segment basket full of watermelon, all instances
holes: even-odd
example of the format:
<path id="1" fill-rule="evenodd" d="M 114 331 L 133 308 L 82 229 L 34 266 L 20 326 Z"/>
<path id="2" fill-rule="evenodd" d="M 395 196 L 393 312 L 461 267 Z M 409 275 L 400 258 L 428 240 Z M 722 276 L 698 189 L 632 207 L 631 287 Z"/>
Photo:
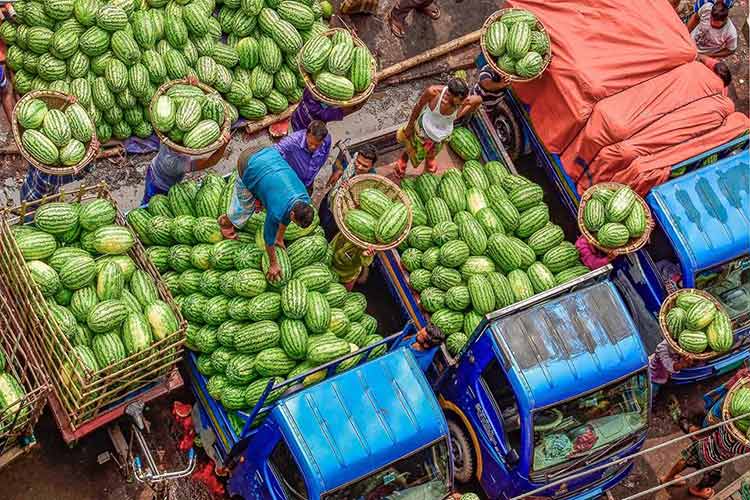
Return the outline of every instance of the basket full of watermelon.
<path id="1" fill-rule="evenodd" d="M 705 360 L 717 357 L 731 350 L 734 344 L 733 327 L 730 319 L 722 306 L 713 296 L 706 292 L 698 289 L 681 289 L 668 296 L 662 304 L 659 314 L 659 322 L 664 338 L 673 350 L 691 359 Z"/>
<path id="2" fill-rule="evenodd" d="M 344 29 L 337 28 L 326 31 L 309 39 L 302 49 L 299 59 L 299 69 L 307 88 L 318 100 L 331 105 L 344 106 L 352 106 L 365 102 L 373 92 L 376 83 L 375 79 L 376 65 L 374 58 L 364 42 Z"/>
<path id="3" fill-rule="evenodd" d="M 334 218 L 343 235 L 350 241 L 362 248 L 370 247 L 379 251 L 388 250 L 399 246 L 408 236 L 412 223 L 411 202 L 408 197 L 395 183 L 384 177 L 373 174 L 362 174 L 351 179 L 342 186 L 334 200 Z"/>
<path id="4" fill-rule="evenodd" d="M 621 255 L 634 252 L 644 246 L 648 240 L 653 229 L 654 223 L 652 215 L 646 202 L 628 186 L 618 183 L 610 182 L 597 184 L 587 189 L 582 195 L 578 212 L 578 224 L 582 233 L 591 244 L 603 252 L 613 255 Z"/>
<path id="5" fill-rule="evenodd" d="M 153 127 L 159 139 L 171 149 L 178 152 L 193 155 L 201 155 L 217 151 L 227 140 L 232 122 L 227 104 L 219 93 L 212 88 L 196 80 L 183 79 L 170 81 L 162 85 L 154 95 L 150 107 L 150 115 Z"/>
<path id="6" fill-rule="evenodd" d="M 532 13 L 524 9 L 516 8 L 506 8 L 496 12 L 486 19 L 481 31 L 480 44 L 484 57 L 493 70 L 500 74 L 509 77 L 512 82 L 523 82 L 532 80 L 539 77 L 549 65 L 552 55 L 549 35 L 541 21 Z"/>
<path id="7" fill-rule="evenodd" d="M 89 114 L 81 104 L 77 103 L 75 97 L 55 91 L 40 90 L 30 92 L 17 102 L 13 110 L 12 129 L 15 141 L 25 159 L 42 172 L 57 175 L 77 174 L 96 157 L 99 147 L 94 125 Z"/>
<path id="8" fill-rule="evenodd" d="M 735 438 L 746 446 L 750 446 L 750 377 L 745 376 L 736 381 L 726 395 L 722 408 L 722 416 L 724 420 L 745 416 L 728 424 L 727 429 Z"/>

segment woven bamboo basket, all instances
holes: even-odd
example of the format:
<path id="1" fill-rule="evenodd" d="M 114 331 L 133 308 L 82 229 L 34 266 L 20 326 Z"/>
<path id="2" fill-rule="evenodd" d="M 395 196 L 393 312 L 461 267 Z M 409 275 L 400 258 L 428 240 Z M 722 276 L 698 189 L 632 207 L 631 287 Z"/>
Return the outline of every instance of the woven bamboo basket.
<path id="1" fill-rule="evenodd" d="M 654 228 L 654 220 L 651 211 L 644 199 L 640 196 L 636 194 L 636 201 L 640 203 L 646 215 L 646 228 L 643 234 L 639 237 L 630 239 L 628 243 L 622 247 L 610 248 L 602 246 L 584 224 L 584 212 L 586 204 L 597 189 L 604 188 L 615 190 L 627 186 L 623 184 L 614 182 L 604 182 L 593 185 L 586 190 L 581 197 L 578 209 L 577 217 L 578 227 L 589 243 L 606 254 L 621 255 L 628 254 L 637 251 L 647 243 Z"/>
<path id="2" fill-rule="evenodd" d="M 21 139 L 22 134 L 25 130 L 18 122 L 16 118 L 17 110 L 27 102 L 33 99 L 38 99 L 45 102 L 49 109 L 58 109 L 63 111 L 70 105 L 75 102 L 75 97 L 61 92 L 46 90 L 37 90 L 25 94 L 15 105 L 13 111 L 13 117 L 11 121 L 12 133 L 17 146 L 23 158 L 36 168 L 44 173 L 61 176 L 64 175 L 73 175 L 77 174 L 85 168 L 96 156 L 99 150 L 100 145 L 94 128 L 92 139 L 87 146 L 86 153 L 82 161 L 76 165 L 68 166 L 54 166 L 43 164 L 32 157 L 23 146 Z"/>
<path id="3" fill-rule="evenodd" d="M 157 129 L 152 120 L 152 128 L 161 142 L 167 146 L 173 151 L 187 155 L 194 156 L 198 156 L 211 153 L 219 149 L 224 144 L 223 135 L 230 133 L 231 125 L 229 115 L 229 111 L 225 106 L 225 119 L 221 129 L 220 137 L 213 143 L 201 149 L 192 149 L 176 143 L 170 139 L 167 135 Z M 206 94 L 219 94 L 216 90 L 209 86 L 199 81 L 192 83 L 186 79 L 171 80 L 164 83 L 157 89 L 149 105 L 149 116 L 153 116 L 153 108 L 159 97 L 168 91 L 168 89 L 178 84 L 191 85 L 200 88 Z"/>
<path id="4" fill-rule="evenodd" d="M 64 366 L 83 366 L 79 356 L 73 351 L 71 342 L 64 334 L 48 308 L 47 303 L 26 268 L 24 259 L 11 231 L 11 226 L 31 223 L 36 209 L 43 204 L 55 201 L 84 202 L 98 198 L 108 199 L 117 207 L 105 184 L 89 187 L 84 186 L 70 194 L 64 192 L 0 212 L 0 274 L 7 280 L 22 313 L 40 323 L 40 327 L 31 331 L 30 340 L 36 354 L 46 369 L 52 388 L 52 397 L 57 398 L 73 430 L 104 412 L 110 406 L 130 394 L 166 377 L 173 369 L 181 358 L 187 325 L 159 273 L 147 257 L 144 248 L 138 239 L 127 254 L 139 269 L 147 273 L 153 280 L 160 299 L 170 307 L 178 322 L 177 330 L 163 339 L 155 341 L 149 348 L 94 372 L 86 369 L 83 374 L 70 369 L 71 376 L 65 374 Z M 136 234 L 128 225 L 121 211 L 117 209 L 115 223 L 128 228 Z"/>
<path id="5" fill-rule="evenodd" d="M 499 20 L 507 13 L 515 11 L 527 11 L 526 9 L 512 8 L 505 8 L 497 11 L 486 19 L 481 29 L 480 42 L 480 48 L 489 66 L 497 73 L 510 79 L 511 82 L 528 82 L 540 77 L 546 70 L 551 62 L 552 54 L 552 47 L 549 35 L 543 23 L 537 18 L 537 30 L 544 34 L 547 38 L 549 50 L 543 56 L 543 64 L 541 69 L 537 75 L 529 78 L 523 78 L 517 75 L 509 73 L 503 70 L 497 65 L 496 58 L 487 50 L 485 42 L 485 35 L 490 25 Z"/>
<path id="6" fill-rule="evenodd" d="M 372 77 L 370 85 L 363 91 L 353 96 L 353 98 L 347 101 L 340 101 L 334 100 L 324 95 L 316 89 L 315 83 L 302 65 L 302 55 L 307 44 L 305 44 L 299 54 L 298 61 L 298 68 L 303 78 L 306 87 L 318 101 L 334 106 L 343 107 L 352 107 L 363 103 L 368 100 L 372 94 L 377 83 L 376 79 L 377 65 L 374 57 L 371 58 L 372 64 Z M 339 31 L 345 31 L 350 33 L 356 46 L 367 48 L 365 43 L 358 37 L 354 34 L 342 28 L 333 28 L 322 33 L 322 35 L 330 37 L 335 33 Z M 311 43 L 309 39 L 307 43 Z"/>
<path id="7" fill-rule="evenodd" d="M 39 325 L 34 318 L 23 315 L 16 298 L 11 292 L 6 279 L 0 274 L 0 349 L 5 360 L 5 371 L 16 379 L 25 391 L 24 397 L 4 410 L 0 410 L 0 458 L 7 451 L 20 444 L 19 438 L 31 435 L 34 427 L 45 406 L 50 387 L 41 365 L 34 354 L 28 339 L 32 329 L 38 329 Z"/>
<path id="8" fill-rule="evenodd" d="M 702 353 L 691 353 L 683 349 L 678 343 L 670 334 L 666 322 L 666 315 L 673 307 L 678 295 L 685 293 L 695 294 L 712 302 L 716 307 L 718 311 L 726 312 L 722 304 L 714 297 L 710 294 L 700 289 L 680 289 L 669 295 L 663 302 L 659 311 L 658 320 L 663 337 L 671 349 L 683 356 L 691 359 L 704 361 L 715 358 L 724 354 L 713 351 L 706 351 Z"/>
<path id="9" fill-rule="evenodd" d="M 732 418 L 729 410 L 732 398 L 740 388 L 745 387 L 750 388 L 750 376 L 746 376 L 739 379 L 726 394 L 722 407 L 722 417 L 725 421 Z M 750 436 L 747 434 L 742 432 L 735 424 L 735 422 L 731 422 L 727 426 L 728 431 L 741 443 L 750 448 Z"/>
<path id="10" fill-rule="evenodd" d="M 334 200 L 333 214 L 337 225 L 342 234 L 350 241 L 361 248 L 371 247 L 378 251 L 383 251 L 398 247 L 407 237 L 412 225 L 412 212 L 410 199 L 396 184 L 384 177 L 374 174 L 362 174 L 354 177 L 341 186 Z M 402 234 L 393 242 L 386 244 L 366 242 L 354 235 L 347 227 L 344 222 L 347 211 L 359 207 L 359 195 L 365 188 L 376 188 L 393 200 L 402 203 L 407 207 L 408 215 L 407 224 Z"/>

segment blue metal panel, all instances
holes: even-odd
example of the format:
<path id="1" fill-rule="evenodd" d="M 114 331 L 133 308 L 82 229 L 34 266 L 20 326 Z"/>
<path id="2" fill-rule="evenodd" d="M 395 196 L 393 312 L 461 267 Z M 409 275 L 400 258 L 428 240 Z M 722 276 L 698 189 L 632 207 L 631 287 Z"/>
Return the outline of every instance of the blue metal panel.
<path id="1" fill-rule="evenodd" d="M 321 491 L 333 489 L 374 471 L 438 439 L 447 435 L 447 426 L 442 412 L 428 383 L 409 350 L 402 348 L 362 365 L 280 401 L 271 412 L 306 477 L 318 483 Z"/>
<path id="2" fill-rule="evenodd" d="M 734 259 L 750 252 L 750 153 L 746 150 L 739 154 L 725 158 L 714 164 L 700 169 L 653 188 L 647 199 L 655 218 L 669 238 L 681 264 L 684 287 L 692 287 L 697 272 Z"/>
<path id="3" fill-rule="evenodd" d="M 643 368 L 647 362 L 647 357 L 635 325 L 613 283 L 608 281 L 595 284 L 497 321 L 491 327 L 502 348 L 511 353 L 509 375 L 512 385 L 524 387 L 529 399 L 529 409 L 547 406 L 597 388 L 604 382 L 618 379 Z"/>

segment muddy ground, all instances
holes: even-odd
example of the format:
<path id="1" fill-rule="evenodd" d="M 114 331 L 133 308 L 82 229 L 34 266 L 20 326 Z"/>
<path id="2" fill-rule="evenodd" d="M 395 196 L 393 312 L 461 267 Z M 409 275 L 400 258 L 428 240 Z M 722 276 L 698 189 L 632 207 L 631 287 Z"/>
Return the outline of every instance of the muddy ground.
<path id="1" fill-rule="evenodd" d="M 113 500 L 148 497 L 138 485 L 125 478 L 113 460 L 99 464 L 102 454 L 113 450 L 106 429 L 99 429 L 71 448 L 64 444 L 48 411 L 42 417 L 37 429 L 38 446 L 0 472 L 0 498 L 10 500 L 44 499 L 57 500 Z M 377 15 L 344 18 L 344 22 L 356 28 L 378 58 L 379 66 L 383 68 L 479 28 L 486 17 L 497 8 L 497 2 L 484 0 L 465 0 L 461 4 L 451 0 L 442 0 L 442 18 L 434 23 L 421 16 L 409 17 L 409 37 L 401 42 L 391 36 L 385 21 L 387 11 L 392 2 L 381 2 Z M 367 135 L 405 120 L 418 93 L 426 84 L 437 82 L 454 68 L 470 64 L 478 48 L 471 47 L 397 77 L 408 81 L 379 89 L 363 109 L 343 122 L 329 125 L 335 142 Z M 151 156 L 141 155 L 100 161 L 95 172 L 86 179 L 86 183 L 107 182 L 121 207 L 126 210 L 137 206 L 142 194 L 144 173 Z M 672 392 L 677 395 L 683 409 L 690 415 L 699 415 L 702 409 L 702 395 L 720 380 L 696 386 L 668 388 L 655 403 L 647 448 L 682 435 L 667 411 L 666 393 Z M 150 440 L 161 456 L 164 467 L 179 468 L 185 460 L 174 453 L 178 437 L 170 415 L 172 400 L 193 401 L 189 391 L 181 390 L 150 405 L 147 413 L 155 425 Z M 610 493 L 612 498 L 622 499 L 656 485 L 657 477 L 664 474 L 677 458 L 686 440 L 637 459 L 633 474 Z M 730 13 L 740 35 L 740 50 L 728 60 L 735 78 L 730 91 L 738 110 L 748 113 L 748 0 L 737 0 Z M 16 202 L 26 168 L 19 156 L 0 153 L 0 204 Z M 223 162 L 215 168 L 223 174 L 230 169 L 241 151 L 249 147 L 261 147 L 270 143 L 269 137 L 263 132 L 252 137 L 239 133 L 235 134 Z M 191 481 L 180 481 L 172 492 L 174 499 L 201 499 L 210 497 L 205 488 Z M 750 469 L 750 459 L 728 466 L 720 487 L 725 486 L 741 472 Z M 688 498 L 685 487 L 649 494 L 645 498 Z M 12 137 L 4 117 L 0 113 L 0 140 L 6 147 L 12 147 Z M 323 183 L 327 177 L 325 170 L 320 177 Z M 693 2 L 683 1 L 683 9 Z"/>

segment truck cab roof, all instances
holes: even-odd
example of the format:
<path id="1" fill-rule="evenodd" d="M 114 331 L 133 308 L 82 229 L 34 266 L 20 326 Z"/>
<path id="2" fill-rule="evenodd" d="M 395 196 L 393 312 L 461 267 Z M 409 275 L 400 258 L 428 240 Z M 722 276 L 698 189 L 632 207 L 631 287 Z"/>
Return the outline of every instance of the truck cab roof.
<path id="1" fill-rule="evenodd" d="M 491 326 L 502 351 L 503 359 L 511 384 L 518 388 L 515 394 L 528 399 L 528 409 L 540 408 L 575 397 L 601 386 L 604 381 L 618 380 L 644 367 L 647 362 L 647 357 L 635 325 L 612 281 L 602 281 L 497 320 Z"/>
<path id="2" fill-rule="evenodd" d="M 404 347 L 336 376 L 279 401 L 272 411 L 273 417 L 298 461 L 304 476 L 317 482 L 315 490 L 329 491 L 369 474 L 447 435 L 447 424 L 434 394 L 410 351 Z"/>
<path id="3" fill-rule="evenodd" d="M 745 150 L 738 154 L 724 158 L 712 165 L 701 168 L 652 189 L 647 199 L 654 216 L 668 237 L 681 264 L 684 286 L 691 287 L 695 285 L 695 274 L 748 253 L 750 244 L 750 152 Z"/>

